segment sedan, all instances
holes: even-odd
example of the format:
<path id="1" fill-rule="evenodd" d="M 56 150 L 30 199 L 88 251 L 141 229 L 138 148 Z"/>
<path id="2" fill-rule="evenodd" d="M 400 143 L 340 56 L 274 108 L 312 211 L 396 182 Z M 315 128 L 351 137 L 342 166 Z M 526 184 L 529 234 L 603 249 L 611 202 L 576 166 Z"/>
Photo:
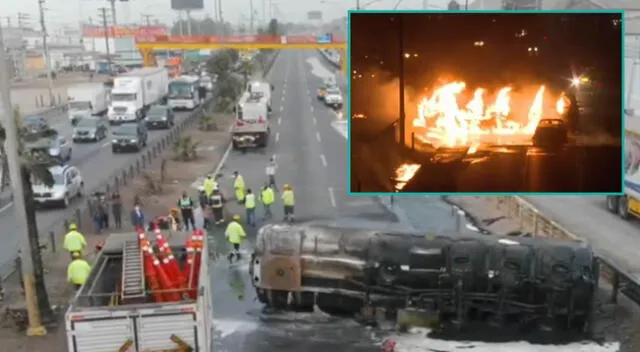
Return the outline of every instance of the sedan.
<path id="1" fill-rule="evenodd" d="M 81 119 L 77 123 L 73 130 L 72 138 L 74 143 L 87 142 L 96 142 L 106 138 L 108 133 L 106 124 L 98 117 L 89 117 Z"/>
<path id="2" fill-rule="evenodd" d="M 151 107 L 146 115 L 145 122 L 148 129 L 167 129 L 174 125 L 174 113 L 171 108 L 165 105 L 155 105 Z"/>

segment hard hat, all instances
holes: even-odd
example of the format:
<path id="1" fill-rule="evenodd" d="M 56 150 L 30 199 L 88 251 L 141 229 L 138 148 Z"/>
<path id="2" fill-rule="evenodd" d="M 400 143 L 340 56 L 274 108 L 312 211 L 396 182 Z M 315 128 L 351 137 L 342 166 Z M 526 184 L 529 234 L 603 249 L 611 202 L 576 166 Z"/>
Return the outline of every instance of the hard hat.
<path id="1" fill-rule="evenodd" d="M 80 252 L 76 251 L 72 252 L 72 257 L 76 259 L 81 257 L 81 256 Z"/>
<path id="2" fill-rule="evenodd" d="M 236 214 L 233 216 L 233 220 L 240 220 L 240 215 Z"/>
<path id="3" fill-rule="evenodd" d="M 70 231 L 77 230 L 77 225 L 75 223 L 71 223 L 70 225 L 69 223 L 69 229 Z"/>

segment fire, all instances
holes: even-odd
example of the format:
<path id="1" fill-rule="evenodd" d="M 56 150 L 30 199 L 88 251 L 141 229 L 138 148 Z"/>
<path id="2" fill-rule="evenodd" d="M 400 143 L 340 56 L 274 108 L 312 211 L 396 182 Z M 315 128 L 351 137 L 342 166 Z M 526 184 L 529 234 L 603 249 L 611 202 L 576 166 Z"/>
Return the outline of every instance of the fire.
<path id="1" fill-rule="evenodd" d="M 418 115 L 413 121 L 413 127 L 426 129 L 426 132 L 418 137 L 437 145 L 442 145 L 450 147 L 476 145 L 474 144 L 488 139 L 495 143 L 501 141 L 504 136 L 517 136 L 531 138 L 539 122 L 544 116 L 544 104 L 545 86 L 539 87 L 529 106 L 527 116 L 518 120 L 514 119 L 512 94 L 512 88 L 506 87 L 499 89 L 492 100 L 488 95 L 487 90 L 480 88 L 475 90 L 470 100 L 463 106 L 461 96 L 465 91 L 467 85 L 463 82 L 452 82 L 436 88 L 430 96 L 421 100 L 418 106 Z M 567 101 L 562 96 L 556 106 L 556 111 L 564 111 Z M 477 146 L 471 148 L 470 153 L 476 152 Z M 559 104 L 563 104 L 561 110 Z"/>
<path id="2" fill-rule="evenodd" d="M 396 190 L 399 191 L 403 189 L 406 185 L 415 175 L 421 166 L 418 164 L 401 164 L 395 171 Z"/>

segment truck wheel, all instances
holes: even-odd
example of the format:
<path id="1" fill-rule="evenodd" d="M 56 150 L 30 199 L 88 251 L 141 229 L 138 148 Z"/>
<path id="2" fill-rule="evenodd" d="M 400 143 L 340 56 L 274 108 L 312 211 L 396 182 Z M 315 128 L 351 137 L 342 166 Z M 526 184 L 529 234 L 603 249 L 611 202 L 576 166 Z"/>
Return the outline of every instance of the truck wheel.
<path id="1" fill-rule="evenodd" d="M 607 196 L 606 199 L 607 210 L 610 212 L 615 214 L 618 213 L 619 196 Z"/>
<path id="2" fill-rule="evenodd" d="M 332 294 L 322 293 L 317 296 L 316 303 L 321 310 L 326 313 L 331 315 L 344 317 L 353 316 L 361 311 L 363 304 L 362 300 L 338 294 Z"/>
<path id="3" fill-rule="evenodd" d="M 626 220 L 630 217 L 628 209 L 628 201 L 627 197 L 623 196 L 620 196 L 618 200 L 618 214 L 620 218 Z"/>
<path id="4" fill-rule="evenodd" d="M 288 292 L 279 290 L 267 290 L 267 293 L 266 293 L 268 300 L 267 306 L 280 310 L 285 310 L 288 305 Z"/>

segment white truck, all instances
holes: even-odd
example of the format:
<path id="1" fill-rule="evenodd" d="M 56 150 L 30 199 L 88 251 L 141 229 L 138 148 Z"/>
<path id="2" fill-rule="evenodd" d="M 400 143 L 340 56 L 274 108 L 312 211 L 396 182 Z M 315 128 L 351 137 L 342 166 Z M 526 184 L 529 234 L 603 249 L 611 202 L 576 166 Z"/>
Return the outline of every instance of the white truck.
<path id="1" fill-rule="evenodd" d="M 170 291 L 164 288 L 154 291 L 150 289 L 150 280 L 146 279 L 154 273 L 146 268 L 147 260 L 143 257 L 137 234 L 133 233 L 111 234 L 106 240 L 93 266 L 89 279 L 76 293 L 65 315 L 68 352 L 122 351 L 190 351 L 209 352 L 213 351 L 213 316 L 208 254 L 206 236 L 202 247 L 197 285 L 186 286 L 190 293 L 177 300 L 170 301 L 166 298 Z M 190 232 L 164 232 L 165 237 L 176 258 L 185 258 L 185 243 L 191 236 Z M 147 239 L 155 245 L 155 236 L 150 235 Z M 160 295 L 165 298 L 160 302 L 153 298 Z M 186 265 L 186 259 L 180 260 L 180 266 Z"/>
<path id="2" fill-rule="evenodd" d="M 169 77 L 168 72 L 165 68 L 143 68 L 130 71 L 119 76 L 114 79 L 113 86 L 110 94 L 111 100 L 108 110 L 108 119 L 111 124 L 136 121 L 144 118 L 146 112 L 150 105 L 164 101 L 167 98 Z"/>
<path id="3" fill-rule="evenodd" d="M 611 212 L 617 214 L 623 219 L 636 218 L 640 218 L 640 117 L 627 116 L 625 130 L 625 143 L 624 168 L 624 195 L 618 196 L 606 196 L 607 209 Z"/>
<path id="4" fill-rule="evenodd" d="M 77 116 L 92 115 L 102 115 L 108 108 L 107 90 L 103 83 L 84 83 L 72 86 L 67 89 L 68 111 L 69 120 L 73 123 Z"/>
<path id="5" fill-rule="evenodd" d="M 271 116 L 272 108 L 272 101 L 271 94 L 274 88 L 273 85 L 263 81 L 250 81 L 247 85 L 247 92 L 251 94 L 252 93 L 261 94 L 266 102 L 269 114 Z"/>
<path id="6" fill-rule="evenodd" d="M 200 77 L 194 76 L 182 76 L 169 82 L 168 91 L 168 106 L 175 110 L 181 109 L 188 110 L 193 110 L 201 104 L 201 100 L 199 95 Z"/>
<path id="7" fill-rule="evenodd" d="M 269 107 L 267 99 L 260 91 L 253 91 L 251 92 L 245 91 L 237 104 L 234 108 L 234 112 L 236 115 L 236 119 L 231 129 L 232 137 L 232 145 L 234 149 L 244 149 L 252 147 L 267 147 L 270 135 L 270 125 L 268 117 L 269 113 Z"/>

